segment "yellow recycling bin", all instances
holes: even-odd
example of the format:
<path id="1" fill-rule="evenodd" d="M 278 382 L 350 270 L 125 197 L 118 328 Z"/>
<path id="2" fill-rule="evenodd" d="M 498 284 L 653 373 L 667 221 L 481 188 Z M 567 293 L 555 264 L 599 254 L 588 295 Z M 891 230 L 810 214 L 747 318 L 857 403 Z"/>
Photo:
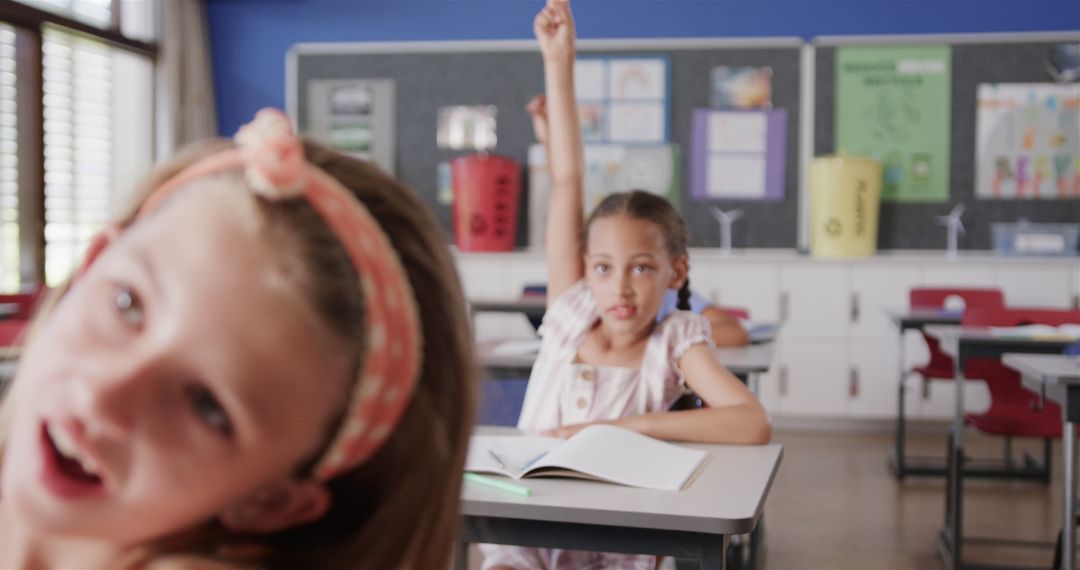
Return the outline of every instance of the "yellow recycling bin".
<path id="1" fill-rule="evenodd" d="M 811 213 L 811 254 L 818 257 L 853 257 L 874 255 L 876 251 L 882 174 L 882 167 L 879 161 L 868 158 L 841 155 L 819 157 L 812 160 L 810 173 Z"/>

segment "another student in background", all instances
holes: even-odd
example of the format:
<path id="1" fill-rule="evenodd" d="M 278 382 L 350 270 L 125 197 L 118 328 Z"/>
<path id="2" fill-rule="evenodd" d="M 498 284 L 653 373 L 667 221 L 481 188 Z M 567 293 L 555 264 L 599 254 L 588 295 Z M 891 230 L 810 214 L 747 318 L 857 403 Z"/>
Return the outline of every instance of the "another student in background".
<path id="1" fill-rule="evenodd" d="M 416 195 L 378 169 L 296 138 L 284 114 L 266 109 L 237 135 L 237 145 L 223 141 L 201 145 L 156 171 L 130 212 L 93 241 L 82 269 L 41 311 L 0 415 L 0 568 L 358 568 L 447 568 L 456 534 L 461 473 L 472 420 L 474 372 L 464 300 L 435 220 Z"/>
<path id="2" fill-rule="evenodd" d="M 713 304 L 706 298 L 692 291 L 688 301 L 690 311 L 700 314 L 709 321 L 711 329 L 711 335 L 716 346 L 745 346 L 750 344 L 750 337 L 746 327 L 741 319 L 720 307 Z M 667 290 L 658 314 L 658 320 L 662 320 L 673 311 L 678 310 L 679 299 L 677 291 Z"/>
<path id="3" fill-rule="evenodd" d="M 548 307 L 541 329 L 541 347 L 530 378 L 518 426 L 566 438 L 593 422 L 615 424 L 660 439 L 717 443 L 760 444 L 770 440 L 771 429 L 764 409 L 747 388 L 715 359 L 707 319 L 686 311 L 676 311 L 658 323 L 656 319 L 665 290 L 677 289 L 684 310 L 689 296 L 686 226 L 668 201 L 643 191 L 611 195 L 594 210 L 583 227 L 583 151 L 573 83 L 575 33 L 568 1 L 550 0 L 535 19 L 534 28 L 543 56 L 547 97 L 549 156 L 553 183 L 546 231 L 546 252 L 549 272 Z M 670 558 L 484 545 L 485 568 L 673 568 Z M 689 387 L 708 404 L 708 408 L 672 412 L 667 410 Z"/>
<path id="4" fill-rule="evenodd" d="M 711 328 L 711 335 L 716 346 L 745 346 L 751 342 L 747 329 L 739 319 L 713 304 L 705 298 L 691 291 L 688 310 L 701 314 L 709 321 Z M 547 101 L 545 95 L 540 94 L 534 97 L 526 107 L 531 116 L 535 137 L 545 148 L 547 156 L 551 157 L 551 150 L 548 140 L 548 128 Z M 669 289 L 665 294 L 657 319 L 661 320 L 673 311 L 678 309 L 679 300 L 678 291 Z"/>

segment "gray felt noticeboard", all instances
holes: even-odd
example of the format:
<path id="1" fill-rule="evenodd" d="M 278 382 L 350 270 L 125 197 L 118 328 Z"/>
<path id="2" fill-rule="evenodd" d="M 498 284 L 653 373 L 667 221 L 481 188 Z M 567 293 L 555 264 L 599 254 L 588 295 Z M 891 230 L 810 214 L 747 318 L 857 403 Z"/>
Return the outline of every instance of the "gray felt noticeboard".
<path id="1" fill-rule="evenodd" d="M 949 37 L 891 43 L 884 41 L 859 42 L 850 38 L 830 39 L 819 38 L 815 58 L 814 155 L 832 154 L 835 149 L 835 109 L 834 105 L 836 46 L 874 46 L 935 44 L 952 46 L 952 62 L 949 200 L 943 203 L 907 203 L 883 202 L 880 213 L 878 244 L 879 249 L 945 249 L 946 230 L 935 217 L 947 214 L 957 202 L 963 202 L 967 208 L 962 218 L 967 232 L 959 240 L 960 249 L 992 249 L 991 224 L 995 222 L 1014 222 L 1021 218 L 1040 223 L 1080 223 L 1080 199 L 975 199 L 975 173 L 977 88 L 980 83 L 1052 83 L 1047 68 L 1049 49 L 1058 42 L 1080 42 L 1080 34 L 1065 34 L 1049 41 L 1023 41 L 1022 37 L 1001 38 L 1008 41 L 996 41 L 989 35 L 983 44 L 975 37 L 957 37 L 951 42 Z"/>
<path id="2" fill-rule="evenodd" d="M 733 246 L 787 248 L 796 246 L 798 207 L 798 171 L 800 52 L 801 40 L 793 38 L 725 40 L 584 40 L 577 43 L 581 55 L 637 55 L 666 57 L 670 66 L 670 142 L 680 146 L 680 209 L 690 228 L 692 246 L 719 246 L 718 224 L 705 206 L 715 205 L 724 209 L 741 208 L 746 216 L 733 227 Z M 288 83 L 289 108 L 303 132 L 309 125 L 306 84 L 315 80 L 392 79 L 395 85 L 395 174 L 415 190 L 432 206 L 449 237 L 451 209 L 437 201 L 439 163 L 467 153 L 439 149 L 435 143 L 439 108 L 454 105 L 493 105 L 498 108 L 497 129 L 498 143 L 493 152 L 513 158 L 522 165 L 522 188 L 516 244 L 527 244 L 528 198 L 526 159 L 529 146 L 534 143 L 530 118 L 523 108 L 532 96 L 543 91 L 542 61 L 534 41 L 485 41 L 345 44 L 310 44 L 295 46 L 289 56 Z M 785 190 L 783 201 L 700 200 L 691 197 L 689 187 L 691 121 L 693 109 L 710 106 L 710 71 L 717 66 L 771 67 L 772 71 L 772 106 L 787 111 Z"/>

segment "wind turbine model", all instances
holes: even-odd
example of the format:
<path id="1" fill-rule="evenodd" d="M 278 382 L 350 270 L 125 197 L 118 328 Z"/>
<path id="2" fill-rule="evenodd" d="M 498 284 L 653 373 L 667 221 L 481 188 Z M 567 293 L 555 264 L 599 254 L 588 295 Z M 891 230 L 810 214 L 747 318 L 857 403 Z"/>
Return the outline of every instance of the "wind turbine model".
<path id="1" fill-rule="evenodd" d="M 961 221 L 961 217 L 965 209 L 964 203 L 959 203 L 945 216 L 937 216 L 938 223 L 946 226 L 947 230 L 947 257 L 956 257 L 958 246 L 958 236 L 965 233 L 965 229 Z"/>
<path id="2" fill-rule="evenodd" d="M 726 212 L 717 207 L 713 206 L 711 209 L 712 216 L 720 223 L 720 243 L 721 253 L 725 255 L 730 254 L 732 241 L 731 228 L 733 222 L 741 218 L 743 215 L 742 209 L 735 209 Z"/>

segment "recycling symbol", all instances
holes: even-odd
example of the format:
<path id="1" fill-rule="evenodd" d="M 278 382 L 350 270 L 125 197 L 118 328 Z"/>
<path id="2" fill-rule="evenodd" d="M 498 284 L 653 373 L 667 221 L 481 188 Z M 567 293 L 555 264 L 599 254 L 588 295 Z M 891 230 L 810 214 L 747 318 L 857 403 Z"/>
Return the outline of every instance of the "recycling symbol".
<path id="1" fill-rule="evenodd" d="M 840 234 L 842 230 L 842 226 L 840 222 L 837 218 L 833 217 L 828 219 L 825 225 L 825 231 L 830 235 L 836 236 Z"/>

